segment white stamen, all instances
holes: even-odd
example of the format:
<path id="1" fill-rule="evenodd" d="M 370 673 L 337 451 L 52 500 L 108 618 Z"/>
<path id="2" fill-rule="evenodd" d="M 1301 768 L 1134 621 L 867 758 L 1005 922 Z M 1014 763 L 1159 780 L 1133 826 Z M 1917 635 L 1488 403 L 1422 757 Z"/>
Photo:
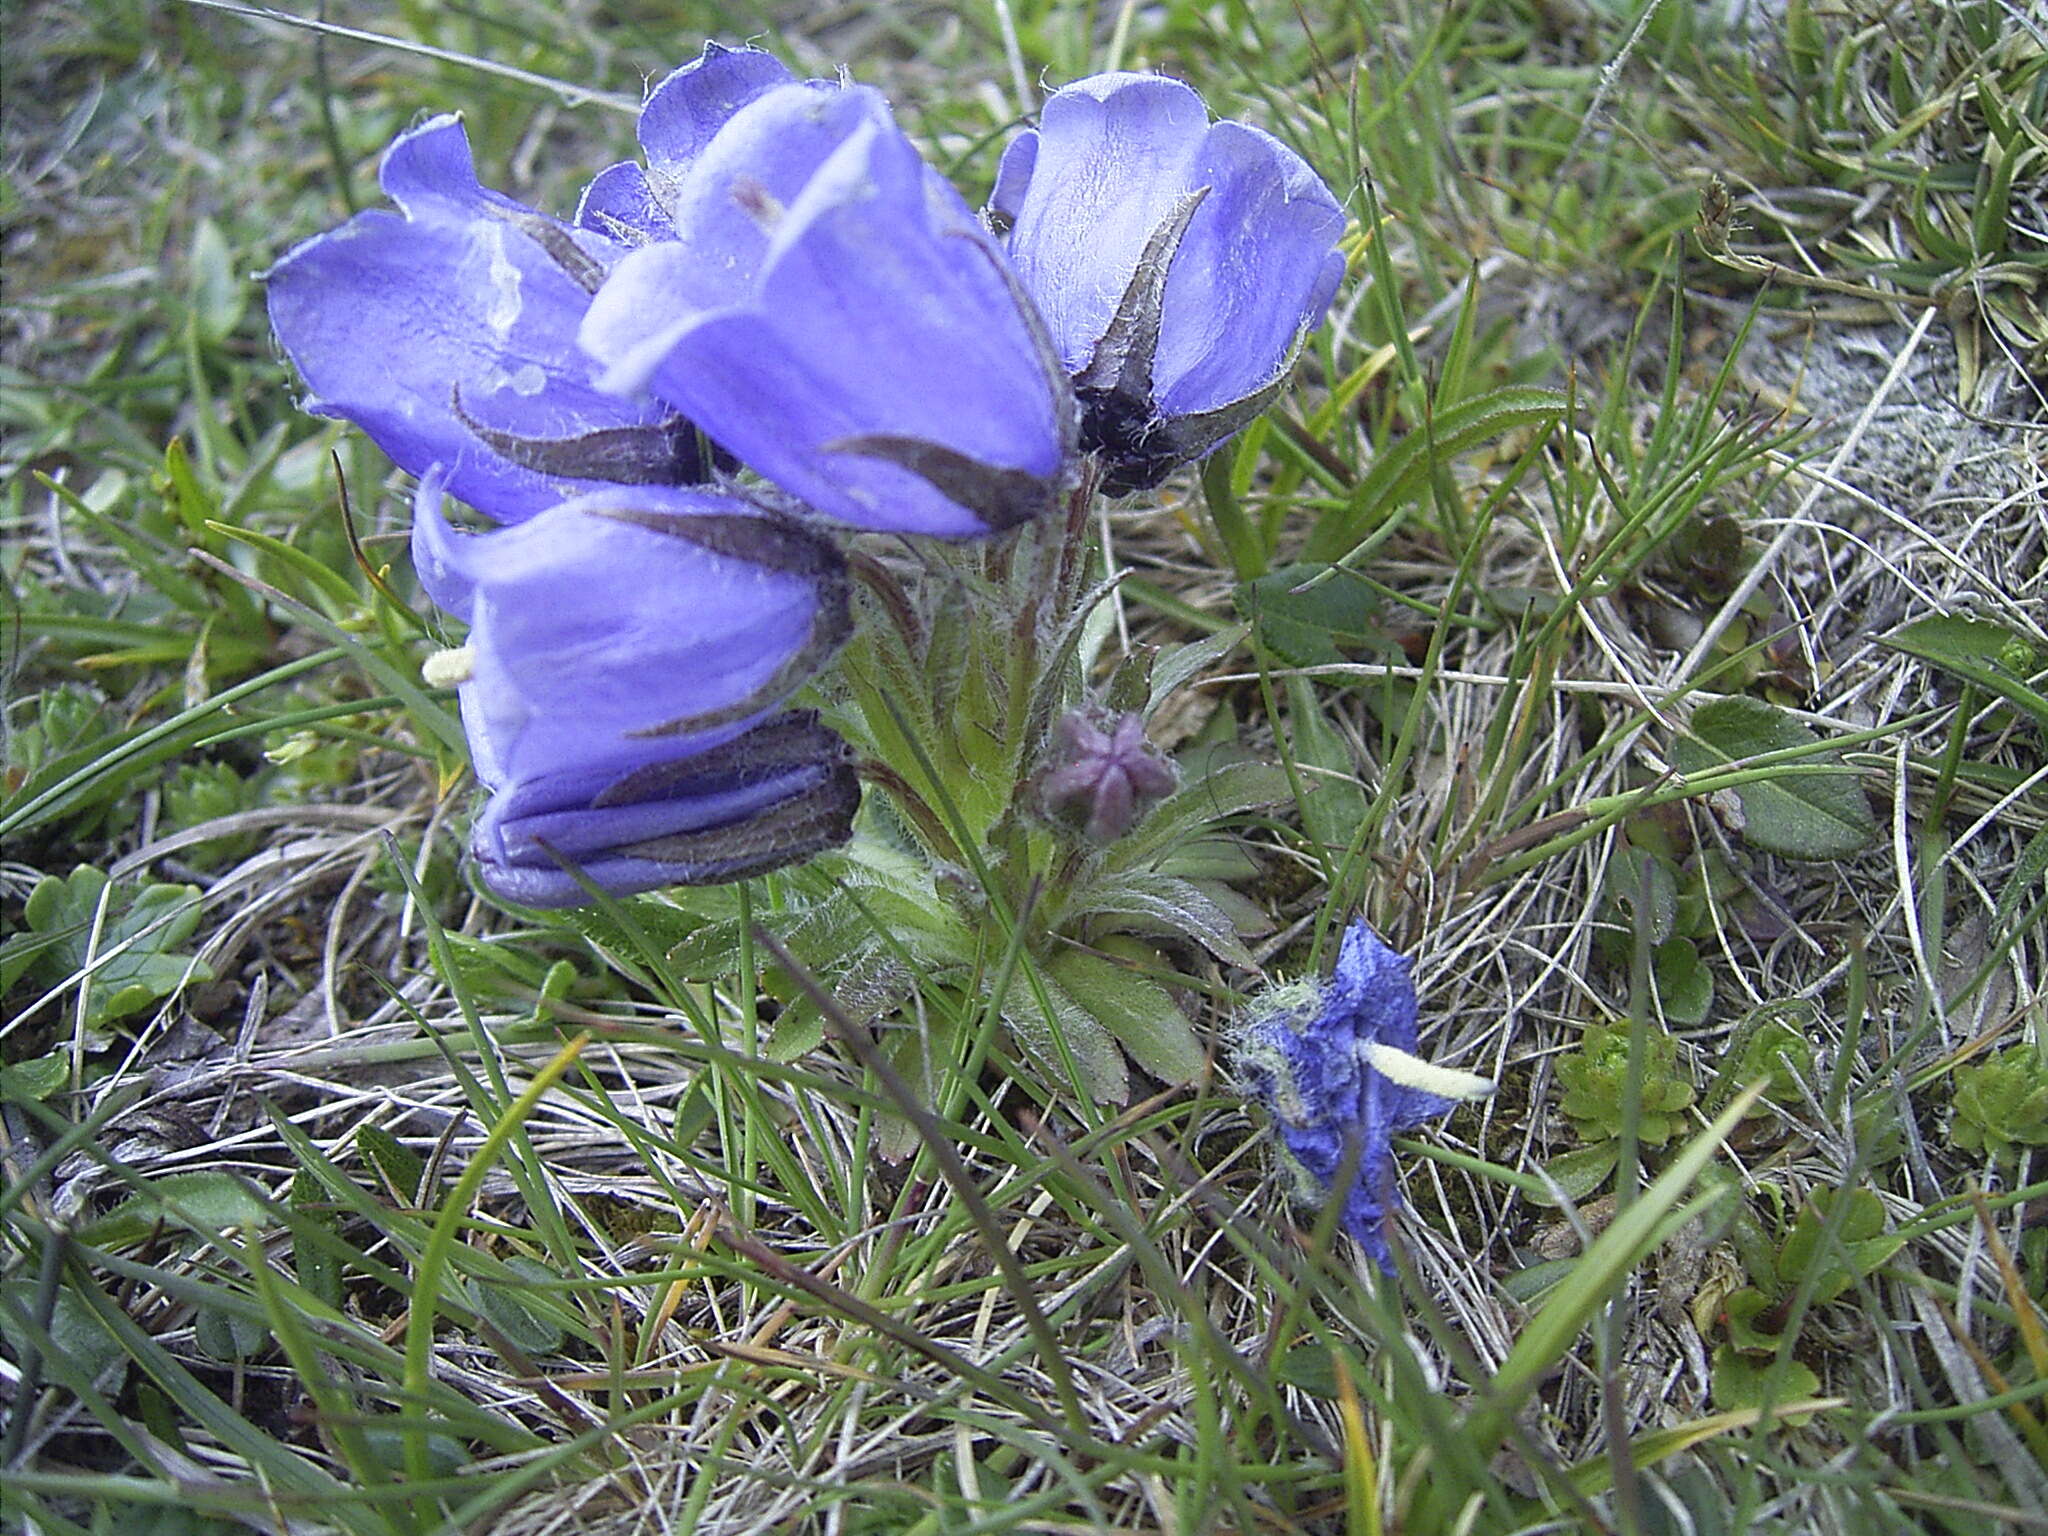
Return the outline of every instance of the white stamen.
<path id="1" fill-rule="evenodd" d="M 421 670 L 422 679 L 431 687 L 438 688 L 455 686 L 470 680 L 474 671 L 475 655 L 473 646 L 465 646 L 433 652 L 424 660 Z"/>
<path id="2" fill-rule="evenodd" d="M 1498 1087 L 1493 1081 L 1477 1074 L 1428 1062 L 1410 1053 L 1379 1042 L 1359 1042 L 1357 1049 L 1360 1060 L 1394 1084 L 1449 1099 L 1475 1101 L 1491 1097 Z"/>

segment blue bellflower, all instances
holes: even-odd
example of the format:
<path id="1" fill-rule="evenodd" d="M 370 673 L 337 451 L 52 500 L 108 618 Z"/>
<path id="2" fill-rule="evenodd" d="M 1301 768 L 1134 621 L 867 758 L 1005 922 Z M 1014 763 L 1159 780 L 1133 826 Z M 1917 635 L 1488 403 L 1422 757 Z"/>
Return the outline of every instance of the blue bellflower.
<path id="1" fill-rule="evenodd" d="M 982 225 L 902 134 L 881 95 L 864 87 L 770 79 L 782 69 L 765 55 L 720 50 L 665 81 L 650 98 L 640 126 L 647 170 L 615 167 L 601 176 L 580 218 L 642 243 L 612 267 L 580 327 L 582 345 L 604 365 L 601 383 L 626 395 L 667 401 L 750 467 L 823 514 L 860 528 L 955 537 L 981 536 L 1026 521 L 1052 506 L 1065 487 L 1073 454 L 1074 404 L 1032 307 Z"/>
<path id="2" fill-rule="evenodd" d="M 844 561 L 832 543 L 798 521 L 727 492 L 691 487 L 616 488 L 571 499 L 517 527 L 481 536 L 458 535 L 441 515 L 439 477 L 429 475 L 416 498 L 414 561 L 429 597 L 470 626 L 458 691 L 480 781 L 493 788 L 531 782 L 561 771 L 637 767 L 653 756 L 715 745 L 763 717 L 831 655 L 849 631 Z"/>
<path id="3" fill-rule="evenodd" d="M 843 837 L 858 790 L 837 739 L 805 717 L 766 718 L 846 637 L 849 621 L 843 557 L 825 537 L 786 514 L 728 492 L 678 487 L 617 488 L 570 499 L 514 528 L 476 537 L 457 534 L 442 517 L 440 477 L 430 473 L 418 494 L 413 540 L 415 564 L 430 598 L 471 627 L 466 645 L 430 663 L 433 681 L 455 682 L 477 777 L 495 797 L 476 827 L 472 845 L 488 883 L 508 898 L 541 906 L 585 899 L 553 854 L 569 857 L 615 894 L 665 884 L 721 880 L 800 857 Z"/>
<path id="4" fill-rule="evenodd" d="M 576 334 L 598 283 L 629 247 L 604 233 L 568 227 L 480 185 L 464 130 L 454 116 L 440 116 L 394 140 L 380 166 L 380 181 L 401 211 L 370 210 L 290 251 L 265 277 L 273 332 L 312 390 L 306 409 L 357 423 L 400 467 L 418 475 L 442 464 L 448 492 L 499 522 L 520 523 L 571 496 L 609 484 L 681 484 L 703 479 L 709 467 L 703 443 L 687 421 L 659 401 L 628 401 L 595 385 L 596 366 L 576 345 Z"/>
<path id="5" fill-rule="evenodd" d="M 1212 123 L 1200 95 L 1182 83 L 1160 76 L 1111 72 L 1077 81 L 1048 98 L 1037 129 L 1020 135 L 1005 151 L 992 201 L 993 212 L 1011 223 L 1006 247 L 1024 288 L 1036 301 L 1081 401 L 1081 445 L 1099 457 L 1105 488 L 1116 494 L 1156 485 L 1172 468 L 1206 455 L 1262 412 L 1282 388 L 1301 339 L 1322 321 L 1344 271 L 1344 257 L 1334 248 L 1346 219 L 1327 187 L 1299 156 L 1264 131 L 1231 121 Z"/>
<path id="6" fill-rule="evenodd" d="M 1302 1179 L 1302 1196 L 1316 1203 L 1341 1196 L 1338 1223 L 1386 1273 L 1393 1271 L 1384 1225 L 1398 1203 L 1391 1139 L 1453 1109 L 1459 1100 L 1491 1095 L 1493 1083 L 1472 1074 L 1431 1065 L 1416 1058 L 1418 1004 L 1407 958 L 1390 949 L 1362 918 L 1345 932 L 1333 976 L 1325 987 L 1312 982 L 1274 994 L 1270 1009 L 1247 1025 L 1237 1044 L 1239 1066 L 1253 1090 L 1272 1112 L 1275 1134 Z M 1347 1166 L 1356 1171 L 1341 1192 L 1335 1187 Z"/>

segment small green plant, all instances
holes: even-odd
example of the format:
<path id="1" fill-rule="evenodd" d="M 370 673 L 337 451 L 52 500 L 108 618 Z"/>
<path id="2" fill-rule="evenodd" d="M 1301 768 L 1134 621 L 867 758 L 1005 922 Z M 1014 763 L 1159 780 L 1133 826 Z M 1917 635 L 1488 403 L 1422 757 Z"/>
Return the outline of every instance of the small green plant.
<path id="1" fill-rule="evenodd" d="M 1983 1061 L 1959 1069 L 1955 1076 L 1954 1115 L 1950 1133 L 1953 1144 L 1974 1152 L 1987 1152 L 1995 1161 L 2014 1162 L 2024 1148 L 2048 1145 L 2048 1068 L 2037 1049 L 2022 1045 L 2011 1047 Z"/>
<path id="2" fill-rule="evenodd" d="M 1627 1024 L 1588 1027 L 1578 1050 L 1560 1059 L 1556 1071 L 1564 1090 L 1560 1106 L 1587 1141 L 1609 1140 L 1621 1136 L 1627 1114 L 1630 1032 Z M 1640 1071 L 1641 1096 L 1637 1135 L 1643 1146 L 1662 1147 L 1675 1135 L 1695 1097 L 1694 1085 L 1678 1060 L 1678 1040 L 1667 1031 L 1653 1027 L 1644 1033 L 1645 1052 Z"/>
<path id="3" fill-rule="evenodd" d="M 262 800 L 262 779 L 239 772 L 231 763 L 217 761 L 182 763 L 171 775 L 163 791 L 163 820 L 168 829 L 183 831 L 254 808 Z M 183 850 L 181 858 L 195 869 L 206 870 L 247 855 L 256 846 L 257 834 L 249 830 L 212 838 Z"/>
<path id="4" fill-rule="evenodd" d="M 1732 1292 L 1724 1301 L 1723 1316 L 1731 1346 L 1744 1353 L 1763 1354 L 1778 1350 L 1794 1303 L 1802 1289 L 1808 1306 L 1825 1305 L 1847 1292 L 1855 1283 L 1876 1270 L 1901 1244 L 1886 1232 L 1883 1204 L 1874 1192 L 1860 1188 L 1843 1197 L 1837 1191 L 1822 1188 L 1808 1198 L 1781 1244 L 1744 1244 L 1745 1263 L 1753 1283 Z"/>
<path id="5" fill-rule="evenodd" d="M 1768 1082 L 1763 1096 L 1747 1115 L 1751 1119 L 1768 1118 L 1774 1106 L 1796 1106 L 1802 1102 L 1801 1083 L 1812 1084 L 1813 1054 L 1809 1036 L 1815 1020 L 1811 1006 L 1795 1000 L 1765 1006 L 1752 1012 L 1734 1029 L 1707 1100 L 1709 1109 L 1716 1108 L 1742 1086 L 1761 1080 Z"/>
<path id="6" fill-rule="evenodd" d="M 210 980 L 212 974 L 202 961 L 175 952 L 198 929 L 200 896 L 197 887 L 151 883 L 112 886 L 105 872 L 82 865 L 67 878 L 49 875 L 36 886 L 25 906 L 26 929 L 0 945 L 0 991 L 24 979 L 55 987 L 81 982 L 90 988 L 82 1018 L 88 1029 L 137 1013 L 189 982 Z"/>

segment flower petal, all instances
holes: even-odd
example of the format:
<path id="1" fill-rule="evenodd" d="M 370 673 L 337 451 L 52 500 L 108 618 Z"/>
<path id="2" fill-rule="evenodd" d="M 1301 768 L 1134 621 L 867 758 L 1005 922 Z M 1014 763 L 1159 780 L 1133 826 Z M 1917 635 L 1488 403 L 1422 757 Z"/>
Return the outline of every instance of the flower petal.
<path id="1" fill-rule="evenodd" d="M 1040 136 L 1036 129 L 1028 129 L 1019 133 L 1003 151 L 989 205 L 992 211 L 1010 224 L 1014 224 L 1028 195 L 1035 167 Z"/>
<path id="2" fill-rule="evenodd" d="M 403 468 L 419 474 L 436 462 L 447 466 L 447 490 L 500 521 L 518 522 L 603 479 L 545 474 L 507 457 L 477 436 L 469 421 L 521 437 L 559 439 L 612 428 L 654 425 L 670 414 L 658 405 L 621 400 L 594 387 L 592 364 L 575 346 L 575 332 L 590 299 L 578 261 L 597 271 L 618 258 L 621 248 L 588 232 L 575 234 L 478 184 L 459 120 L 443 116 L 400 138 L 384 158 L 383 181 L 404 212 L 370 211 L 288 253 L 268 274 L 268 308 L 278 338 L 313 390 L 308 410 L 355 421 Z"/>
<path id="3" fill-rule="evenodd" d="M 1198 185 L 1190 175 L 1210 124 L 1207 109 L 1192 88 L 1164 76 L 1117 73 L 1088 77 L 1057 92 L 1047 101 L 1029 163 L 1003 167 L 1012 184 L 1022 177 L 1028 185 L 1016 202 L 1008 248 L 1026 289 L 1036 298 L 1058 351 L 1070 373 L 1082 370 L 1108 326 L 1146 244 L 1178 198 Z"/>
<path id="4" fill-rule="evenodd" d="M 874 92 L 806 82 L 765 91 L 732 117 L 714 142 L 668 190 L 675 239 L 638 249 L 618 264 L 593 302 L 581 332 L 581 344 L 605 365 L 602 386 L 626 395 L 644 392 L 682 334 L 705 312 L 744 301 L 759 277 L 775 228 L 818 170 L 863 122 L 887 118 L 887 105 Z"/>
<path id="5" fill-rule="evenodd" d="M 1411 1053 L 1416 1049 L 1418 1005 L 1409 959 L 1386 944 L 1366 921 L 1359 917 L 1345 931 L 1325 1007 L 1325 1024 L 1350 1039 L 1380 1042 Z"/>
<path id="6" fill-rule="evenodd" d="M 629 246 L 676 238 L 673 224 L 665 207 L 660 203 L 640 164 L 629 161 L 614 164 L 599 172 L 582 194 L 573 221 L 577 227 L 599 233 Z"/>
<path id="7" fill-rule="evenodd" d="M 1196 184 L 1211 189 L 1186 232 L 1168 279 L 1153 383 L 1158 409 L 1168 417 L 1197 414 L 1253 392 L 1269 382 L 1285 364 L 1299 335 L 1322 319 L 1343 267 L 1332 248 L 1344 230 L 1345 216 L 1319 178 L 1292 150 L 1257 128 L 1224 121 L 1210 130 L 1192 172 Z"/>
<path id="8" fill-rule="evenodd" d="M 591 795 L 592 776 L 582 773 L 495 797 L 473 829 L 471 846 L 486 884 L 505 899 L 536 906 L 581 905 L 589 896 L 564 865 L 576 866 L 585 878 L 617 896 L 673 884 L 716 883 L 788 864 L 847 839 L 860 790 L 843 741 L 820 725 L 812 711 L 781 715 L 712 751 L 649 761 Z"/>
<path id="9" fill-rule="evenodd" d="M 415 494 L 411 552 L 416 575 L 431 601 L 465 623 L 470 622 L 475 582 L 468 572 L 464 557 L 463 540 L 450 526 L 442 511 L 445 474 L 443 467 L 436 463 L 423 472 Z"/>
<path id="10" fill-rule="evenodd" d="M 699 58 L 671 73 L 650 92 L 638 123 L 638 138 L 647 159 L 648 180 L 659 199 L 666 201 L 720 129 L 739 111 L 765 92 L 793 82 L 794 76 L 774 55 L 756 48 L 733 49 L 707 41 Z"/>

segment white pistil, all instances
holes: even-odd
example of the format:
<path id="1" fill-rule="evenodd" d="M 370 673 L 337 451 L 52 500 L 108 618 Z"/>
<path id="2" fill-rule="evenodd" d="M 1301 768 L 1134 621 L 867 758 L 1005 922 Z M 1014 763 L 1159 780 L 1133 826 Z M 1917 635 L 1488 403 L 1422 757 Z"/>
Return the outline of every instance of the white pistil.
<path id="1" fill-rule="evenodd" d="M 1448 1099 L 1471 1101 L 1483 1100 L 1492 1096 L 1498 1087 L 1493 1081 L 1477 1074 L 1428 1062 L 1410 1053 L 1383 1043 L 1367 1041 L 1358 1043 L 1357 1050 L 1360 1060 L 1394 1084 Z"/>
<path id="2" fill-rule="evenodd" d="M 454 686 L 469 681 L 473 674 L 475 659 L 474 647 L 465 646 L 437 651 L 426 657 L 421 669 L 423 679 L 430 687 L 439 688 Z"/>

